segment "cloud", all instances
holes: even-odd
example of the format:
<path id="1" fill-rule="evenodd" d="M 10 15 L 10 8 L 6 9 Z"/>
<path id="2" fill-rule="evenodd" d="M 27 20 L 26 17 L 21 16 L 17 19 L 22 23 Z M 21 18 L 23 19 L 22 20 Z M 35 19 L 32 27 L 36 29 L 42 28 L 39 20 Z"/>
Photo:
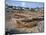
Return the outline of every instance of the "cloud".
<path id="1" fill-rule="evenodd" d="M 18 0 L 11 0 L 14 1 L 20 1 Z"/>
<path id="2" fill-rule="evenodd" d="M 37 1 L 39 0 L 11 0 L 14 1 L 27 1 L 38 2 L 44 2 L 41 0 Z"/>

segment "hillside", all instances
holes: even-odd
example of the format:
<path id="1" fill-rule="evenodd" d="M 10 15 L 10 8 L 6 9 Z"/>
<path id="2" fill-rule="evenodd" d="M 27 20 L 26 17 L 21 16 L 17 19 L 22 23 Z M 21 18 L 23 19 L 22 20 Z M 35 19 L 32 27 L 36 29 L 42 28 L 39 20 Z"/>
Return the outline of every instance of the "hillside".
<path id="1" fill-rule="evenodd" d="M 6 17 L 6 21 L 5 26 L 6 24 L 5 28 L 6 26 L 6 31 L 16 30 L 20 32 L 16 32 L 18 33 L 21 32 L 21 33 L 24 32 L 43 32 L 44 30 L 44 12 L 41 10 L 32 12 L 31 10 L 18 10 L 20 9 L 16 10 L 10 9 L 6 9 L 6 15 L 5 13 Z M 16 33 L 15 31 L 14 32 Z"/>

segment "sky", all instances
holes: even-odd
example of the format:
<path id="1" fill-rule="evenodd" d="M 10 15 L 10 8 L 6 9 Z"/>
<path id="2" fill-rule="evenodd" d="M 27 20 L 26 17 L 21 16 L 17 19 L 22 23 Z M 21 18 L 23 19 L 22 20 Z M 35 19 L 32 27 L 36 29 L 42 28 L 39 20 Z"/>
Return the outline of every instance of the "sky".
<path id="1" fill-rule="evenodd" d="M 22 1 L 10 0 L 8 0 L 4 1 L 7 2 L 5 3 L 11 6 L 16 6 L 25 7 L 34 8 L 39 7 L 43 7 L 45 5 L 43 3 L 37 2 L 39 3 L 35 2 L 28 2 Z"/>

